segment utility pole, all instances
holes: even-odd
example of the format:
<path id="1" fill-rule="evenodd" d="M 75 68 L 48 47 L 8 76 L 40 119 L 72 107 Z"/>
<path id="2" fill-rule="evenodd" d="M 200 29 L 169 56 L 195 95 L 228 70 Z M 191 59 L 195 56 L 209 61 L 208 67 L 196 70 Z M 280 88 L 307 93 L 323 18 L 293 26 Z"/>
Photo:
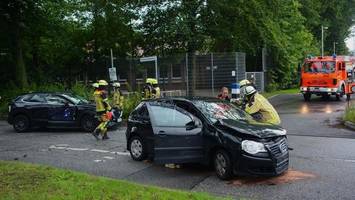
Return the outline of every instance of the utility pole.
<path id="1" fill-rule="evenodd" d="M 339 44 L 337 42 L 333 42 L 333 53 L 335 56 L 336 52 L 336 44 Z"/>
<path id="2" fill-rule="evenodd" d="M 321 55 L 323 58 L 324 54 L 324 30 L 327 30 L 329 28 L 322 25 L 321 28 Z"/>

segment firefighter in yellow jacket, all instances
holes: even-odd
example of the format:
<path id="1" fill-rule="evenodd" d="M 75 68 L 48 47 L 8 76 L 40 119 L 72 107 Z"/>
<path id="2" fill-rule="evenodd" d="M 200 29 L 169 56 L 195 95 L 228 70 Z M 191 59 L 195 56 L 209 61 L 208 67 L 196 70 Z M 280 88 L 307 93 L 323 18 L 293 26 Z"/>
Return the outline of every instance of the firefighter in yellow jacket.
<path id="1" fill-rule="evenodd" d="M 160 96 L 160 89 L 158 85 L 158 81 L 155 79 L 151 78 L 147 78 L 146 80 L 146 84 L 143 89 L 143 97 L 144 99 L 159 98 Z"/>
<path id="2" fill-rule="evenodd" d="M 112 84 L 114 90 L 113 95 L 113 101 L 112 105 L 120 110 L 123 110 L 123 107 L 124 97 L 120 89 L 120 83 L 116 82 Z"/>
<path id="3" fill-rule="evenodd" d="M 93 133 L 94 137 L 99 140 L 99 134 L 101 134 L 103 140 L 108 139 L 110 138 L 107 135 L 107 127 L 110 119 L 110 115 L 111 107 L 108 100 L 107 88 L 108 84 L 105 80 L 101 80 L 97 83 L 99 87 L 95 89 L 94 93 L 94 97 L 96 105 L 96 113 L 100 120 L 100 123 L 96 128 Z"/>
<path id="4" fill-rule="evenodd" d="M 281 122 L 280 118 L 277 112 L 274 108 L 269 102 L 266 98 L 259 94 L 253 86 L 247 86 L 242 89 L 241 94 L 242 92 L 246 103 L 245 107 L 245 111 L 254 117 L 257 121 L 279 125 Z"/>

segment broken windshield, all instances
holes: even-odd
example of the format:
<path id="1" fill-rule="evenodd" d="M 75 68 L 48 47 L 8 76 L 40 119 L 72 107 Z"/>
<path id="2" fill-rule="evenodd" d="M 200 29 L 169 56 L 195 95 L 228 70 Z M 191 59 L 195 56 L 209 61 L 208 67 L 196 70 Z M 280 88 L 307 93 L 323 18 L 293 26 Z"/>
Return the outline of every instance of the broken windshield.
<path id="1" fill-rule="evenodd" d="M 199 110 L 201 110 L 204 115 L 214 123 L 220 120 L 226 119 L 230 119 L 238 121 L 239 120 L 254 121 L 250 115 L 245 112 L 241 110 L 231 103 L 227 102 L 222 102 L 215 101 L 217 102 L 201 101 L 194 101 L 194 103 Z"/>

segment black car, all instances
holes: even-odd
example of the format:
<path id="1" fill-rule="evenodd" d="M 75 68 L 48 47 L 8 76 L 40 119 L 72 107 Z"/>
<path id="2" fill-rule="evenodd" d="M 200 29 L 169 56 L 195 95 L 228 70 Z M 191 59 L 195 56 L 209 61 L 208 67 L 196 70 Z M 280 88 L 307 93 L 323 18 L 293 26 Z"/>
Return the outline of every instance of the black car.
<path id="1" fill-rule="evenodd" d="M 278 126 L 270 124 L 256 122 L 252 117 L 231 103 L 213 98 L 192 97 L 190 98 L 173 98 L 150 100 L 144 101 L 138 105 L 134 111 L 129 116 L 126 134 L 127 144 L 127 148 L 130 152 L 132 158 L 137 161 L 148 159 L 152 160 L 156 163 L 164 164 L 171 163 L 177 164 L 182 163 L 200 163 L 208 165 L 213 163 L 218 177 L 222 179 L 228 179 L 234 174 L 249 174 L 263 176 L 272 176 L 281 174 L 288 169 L 289 161 L 289 155 L 286 134 L 286 130 Z"/>
<path id="2" fill-rule="evenodd" d="M 68 93 L 30 93 L 19 96 L 9 104 L 9 108 L 8 123 L 13 125 L 14 129 L 18 132 L 24 132 L 34 127 L 63 128 L 81 128 L 86 131 L 90 132 L 94 130 L 98 122 L 98 121 L 95 117 L 95 105 L 90 103 L 82 97 Z"/>

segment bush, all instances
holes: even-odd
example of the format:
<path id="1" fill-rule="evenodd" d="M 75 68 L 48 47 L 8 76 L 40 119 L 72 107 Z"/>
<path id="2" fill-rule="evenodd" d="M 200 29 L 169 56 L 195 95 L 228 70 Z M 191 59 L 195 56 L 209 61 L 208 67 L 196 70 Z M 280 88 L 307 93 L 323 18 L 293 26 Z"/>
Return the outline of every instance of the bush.
<path id="1" fill-rule="evenodd" d="M 141 102 L 142 98 L 142 96 L 140 92 L 134 92 L 129 95 L 124 99 L 123 110 L 123 118 L 126 119 L 127 119 L 129 115 L 137 105 Z"/>
<path id="2" fill-rule="evenodd" d="M 344 118 L 345 121 L 349 121 L 355 123 L 355 105 L 351 105 L 353 106 L 348 106 L 345 111 Z"/>

